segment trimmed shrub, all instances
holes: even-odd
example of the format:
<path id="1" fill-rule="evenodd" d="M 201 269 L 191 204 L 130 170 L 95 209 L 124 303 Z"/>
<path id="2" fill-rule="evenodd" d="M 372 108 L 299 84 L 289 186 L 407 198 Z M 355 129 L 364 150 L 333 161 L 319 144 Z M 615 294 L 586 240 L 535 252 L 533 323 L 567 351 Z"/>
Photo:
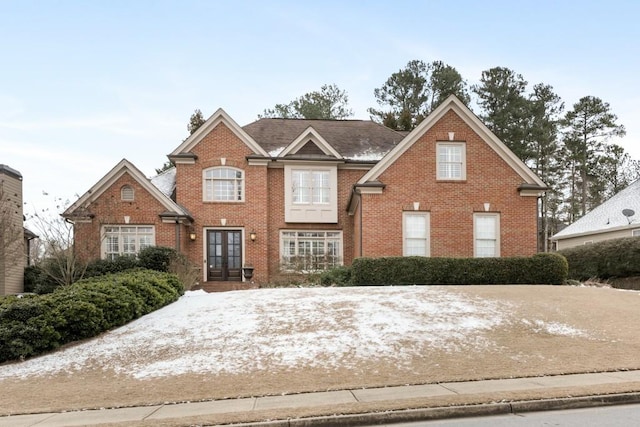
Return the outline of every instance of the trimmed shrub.
<path id="1" fill-rule="evenodd" d="M 126 255 L 128 256 L 119 256 L 112 260 L 101 259 L 97 259 L 90 262 L 89 263 L 84 274 L 84 278 L 86 278 L 121 272 L 136 268 L 140 265 L 136 257 Z"/>
<path id="2" fill-rule="evenodd" d="M 164 272 L 168 272 L 171 261 L 173 259 L 177 256 L 177 250 L 167 247 L 153 246 L 142 249 L 138 254 L 138 263 L 141 268 Z"/>
<path id="3" fill-rule="evenodd" d="M 68 286 L 62 287 L 48 295 L 31 295 L 20 298 L 14 297 L 0 298 L 0 363 L 9 360 L 34 356 L 54 349 L 65 343 L 94 336 L 106 330 L 119 326 L 177 300 L 184 292 L 182 283 L 175 275 L 147 270 L 130 270 L 130 271 L 85 279 Z"/>
<path id="4" fill-rule="evenodd" d="M 346 266 L 340 266 L 319 273 L 318 278 L 318 282 L 323 286 L 349 286 L 352 284 L 351 273 L 352 275 L 351 268 Z"/>
<path id="5" fill-rule="evenodd" d="M 604 279 L 640 276 L 640 239 L 636 237 L 613 239 L 563 250 L 557 252 L 566 257 L 569 267 L 569 278 L 577 280 L 584 280 L 595 278 Z"/>
<path id="6" fill-rule="evenodd" d="M 35 266 L 27 266 L 24 271 L 24 291 L 40 294 L 45 294 L 53 292 L 59 285 L 54 279 L 50 277 L 42 267 L 33 265 Z"/>
<path id="7" fill-rule="evenodd" d="M 539 254 L 532 257 L 487 258 L 442 258 L 408 257 L 360 258 L 353 261 L 351 278 L 354 285 L 403 285 L 426 284 L 440 285 L 491 284 L 562 284 L 567 276 L 567 266 L 566 261 L 563 257 L 556 254 Z"/>

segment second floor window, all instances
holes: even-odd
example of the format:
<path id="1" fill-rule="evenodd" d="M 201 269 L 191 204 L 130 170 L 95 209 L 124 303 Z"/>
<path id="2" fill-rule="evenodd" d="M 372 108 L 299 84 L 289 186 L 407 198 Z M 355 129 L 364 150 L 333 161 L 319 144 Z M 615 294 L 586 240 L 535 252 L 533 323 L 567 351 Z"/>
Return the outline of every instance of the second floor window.
<path id="1" fill-rule="evenodd" d="M 328 170 L 292 170 L 292 200 L 294 204 L 330 204 L 330 176 Z"/>
<path id="2" fill-rule="evenodd" d="M 466 180 L 466 174 L 465 143 L 437 143 L 437 180 Z"/>
<path id="3" fill-rule="evenodd" d="M 208 169 L 203 172 L 203 197 L 204 201 L 222 201 L 235 202 L 244 200 L 244 174 L 242 170 L 233 168 L 221 167 Z"/>

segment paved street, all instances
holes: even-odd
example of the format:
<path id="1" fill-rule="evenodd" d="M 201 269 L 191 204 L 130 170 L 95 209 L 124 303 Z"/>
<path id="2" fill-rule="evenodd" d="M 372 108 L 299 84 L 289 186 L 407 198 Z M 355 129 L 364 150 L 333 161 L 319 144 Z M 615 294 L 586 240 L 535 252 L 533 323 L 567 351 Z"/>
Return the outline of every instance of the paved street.
<path id="1" fill-rule="evenodd" d="M 450 426 L 463 427 L 467 426 L 480 427 L 532 427 L 545 426 L 578 427 L 592 426 L 605 427 L 622 427 L 640 425 L 640 404 L 627 404 L 612 406 L 550 411 L 521 413 L 493 416 L 448 419 L 442 420 L 394 424 L 386 424 L 387 426 L 400 427 L 441 427 Z"/>

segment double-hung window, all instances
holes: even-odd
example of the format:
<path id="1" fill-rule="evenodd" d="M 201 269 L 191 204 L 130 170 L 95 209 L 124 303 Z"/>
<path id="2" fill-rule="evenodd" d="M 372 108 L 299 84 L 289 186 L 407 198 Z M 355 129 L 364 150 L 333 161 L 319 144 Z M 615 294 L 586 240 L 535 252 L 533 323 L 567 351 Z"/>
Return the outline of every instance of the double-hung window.
<path id="1" fill-rule="evenodd" d="M 284 270 L 293 271 L 312 271 L 329 269 L 337 266 L 342 265 L 342 231 L 297 231 L 283 230 L 281 233 L 281 254 L 282 266 Z"/>
<path id="2" fill-rule="evenodd" d="M 127 255 L 132 256 L 136 256 L 140 250 L 155 244 L 155 235 L 153 226 L 126 226 L 108 225 L 103 227 L 103 258 L 112 260 L 119 256 Z"/>
<path id="3" fill-rule="evenodd" d="M 500 217 L 498 213 L 479 214 L 474 214 L 474 257 L 500 257 Z"/>
<path id="4" fill-rule="evenodd" d="M 285 178 L 284 186 L 285 222 L 300 223 L 337 223 L 338 219 L 337 196 L 338 192 L 337 165 L 311 164 L 285 164 L 284 170 Z"/>
<path id="5" fill-rule="evenodd" d="M 214 167 L 203 171 L 203 197 L 204 201 L 238 202 L 244 200 L 244 172 L 240 169 L 225 167 Z"/>
<path id="6" fill-rule="evenodd" d="M 430 256 L 430 240 L 429 242 L 430 217 L 428 212 L 405 212 L 403 215 L 403 256 Z"/>
<path id="7" fill-rule="evenodd" d="M 466 180 L 466 162 L 465 143 L 437 143 L 437 180 Z"/>
<path id="8" fill-rule="evenodd" d="M 329 204 L 330 200 L 330 174 L 328 170 L 301 170 L 295 169 L 291 171 L 292 189 L 292 200 L 294 204 Z"/>

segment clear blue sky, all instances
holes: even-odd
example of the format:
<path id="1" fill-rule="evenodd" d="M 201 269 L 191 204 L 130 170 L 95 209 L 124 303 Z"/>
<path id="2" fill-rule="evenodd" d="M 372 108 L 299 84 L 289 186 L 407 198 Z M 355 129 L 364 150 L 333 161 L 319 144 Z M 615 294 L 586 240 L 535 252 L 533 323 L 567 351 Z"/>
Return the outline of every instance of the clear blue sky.
<path id="1" fill-rule="evenodd" d="M 23 173 L 26 211 L 46 206 L 53 195 L 74 201 L 123 158 L 129 159 L 150 177 L 166 160 L 166 156 L 188 135 L 186 123 L 196 107 L 207 117 L 221 106 L 242 126 L 254 120 L 265 109 L 287 101 L 332 82 L 347 92 L 356 119 L 368 119 L 367 108 L 376 105 L 373 93 L 392 73 L 404 67 L 409 60 L 441 60 L 457 68 L 470 85 L 478 82 L 482 71 L 495 66 L 506 66 L 523 75 L 531 87 L 540 82 L 552 85 L 569 109 L 581 96 L 592 95 L 605 100 L 627 129 L 627 136 L 618 141 L 635 159 L 640 159 L 640 90 L 637 83 L 640 69 L 640 1 L 318 1 L 56 1 L 0 0 L 0 161 Z"/>

